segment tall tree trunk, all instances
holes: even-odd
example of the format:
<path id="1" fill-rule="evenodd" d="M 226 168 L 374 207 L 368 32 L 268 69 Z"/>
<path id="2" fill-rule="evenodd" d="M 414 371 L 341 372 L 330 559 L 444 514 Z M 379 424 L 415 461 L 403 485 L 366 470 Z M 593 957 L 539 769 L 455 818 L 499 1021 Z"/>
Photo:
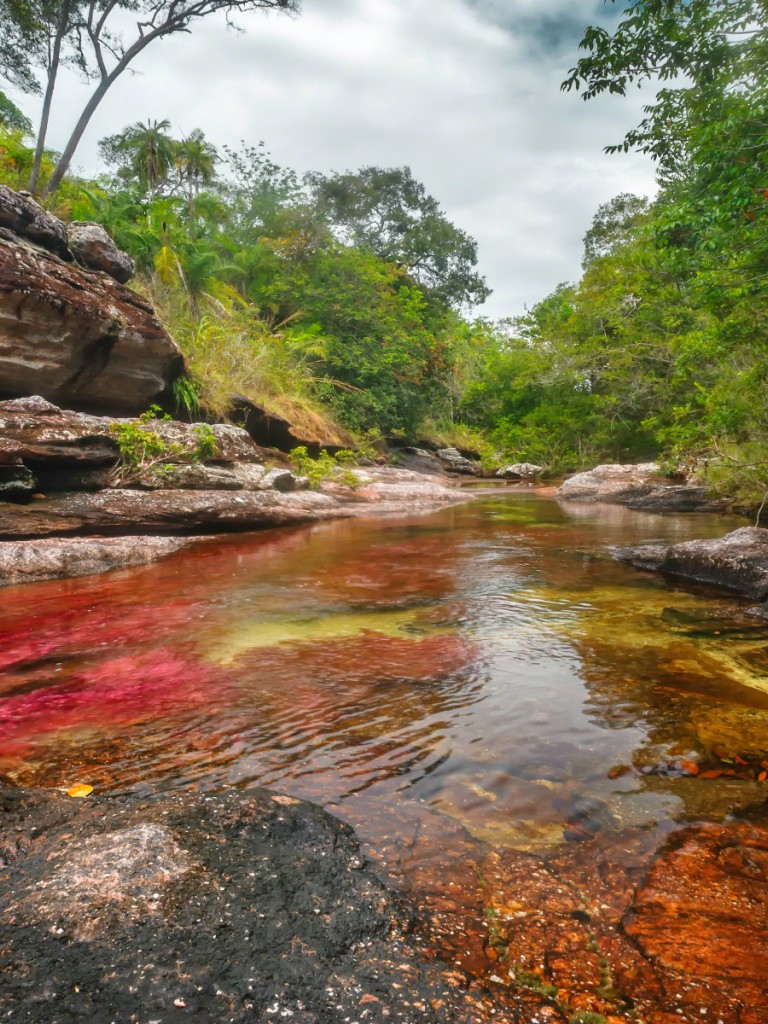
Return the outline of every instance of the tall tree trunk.
<path id="1" fill-rule="evenodd" d="M 41 195 L 45 198 L 55 193 L 68 169 L 77 147 L 93 114 L 109 88 L 125 68 L 125 64 L 121 62 L 110 75 L 102 79 L 87 103 L 65 147 L 50 179 Z"/>
<path id="2" fill-rule="evenodd" d="M 33 165 L 27 189 L 34 194 L 37 194 L 38 183 L 44 150 L 51 107 L 60 60 L 61 48 L 68 22 L 70 7 L 70 0 L 62 0 L 61 8 L 48 75 L 34 157 Z"/>

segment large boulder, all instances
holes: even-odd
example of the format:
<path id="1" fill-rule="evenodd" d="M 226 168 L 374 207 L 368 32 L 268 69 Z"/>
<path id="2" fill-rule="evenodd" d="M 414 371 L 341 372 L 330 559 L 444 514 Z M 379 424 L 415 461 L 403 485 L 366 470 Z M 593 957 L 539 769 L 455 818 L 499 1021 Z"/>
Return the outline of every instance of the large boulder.
<path id="1" fill-rule="evenodd" d="M 672 485 L 672 481 L 662 475 L 659 466 L 653 462 L 634 465 L 608 464 L 598 466 L 589 471 L 576 474 L 565 481 L 558 490 L 558 497 L 572 501 L 623 504 L 646 495 L 663 487 Z"/>
<path id="2" fill-rule="evenodd" d="M 768 528 L 744 527 L 717 539 L 688 541 L 670 545 L 645 545 L 615 550 L 615 557 L 640 569 L 653 570 L 700 583 L 710 584 L 730 590 L 754 600 L 765 600 L 768 596 Z"/>
<path id="3" fill-rule="evenodd" d="M 103 274 L 94 274 L 47 251 L 22 242 L 0 237 L 0 393 L 10 397 L 38 394 L 54 402 L 98 412 L 139 413 L 168 394 L 172 383 L 183 371 L 183 357 L 146 300 Z"/>
<path id="4" fill-rule="evenodd" d="M 68 245 L 67 230 L 65 224 L 40 206 L 28 192 L 16 192 L 4 185 L 0 185 L 0 228 L 4 237 L 9 237 L 9 233 L 28 240 L 44 248 L 65 260 L 72 260 Z"/>
<path id="5" fill-rule="evenodd" d="M 463 475 L 479 475 L 481 472 L 480 464 L 469 459 L 463 455 L 455 448 L 448 448 L 444 449 L 439 449 L 436 454 L 437 458 L 447 471 Z"/>
<path id="6" fill-rule="evenodd" d="M 127 254 L 118 249 L 111 237 L 101 225 L 88 222 L 72 222 L 67 227 L 67 236 L 69 247 L 76 260 L 87 268 L 105 273 L 121 283 L 126 283 L 135 275 L 135 263 Z"/>
<path id="7" fill-rule="evenodd" d="M 520 481 L 529 482 L 535 480 L 544 472 L 544 468 L 535 464 L 524 462 L 510 464 L 501 468 L 496 472 L 495 476 L 514 481 Z"/>

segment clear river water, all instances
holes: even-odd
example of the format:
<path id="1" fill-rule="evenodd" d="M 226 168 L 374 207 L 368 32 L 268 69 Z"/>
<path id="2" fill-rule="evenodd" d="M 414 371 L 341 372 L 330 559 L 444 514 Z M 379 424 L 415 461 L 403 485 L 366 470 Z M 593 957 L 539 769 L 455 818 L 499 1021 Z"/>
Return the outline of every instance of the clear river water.
<path id="1" fill-rule="evenodd" d="M 762 790 L 754 778 L 693 778 L 680 764 L 743 751 L 745 734 L 754 748 L 768 749 L 768 627 L 725 596 L 715 597 L 644 575 L 611 559 L 615 545 L 720 535 L 743 522 L 709 515 L 653 516 L 610 506 L 559 505 L 553 498 L 510 490 L 429 515 L 340 521 L 207 543 L 153 566 L 101 576 L 8 589 L 0 594 L 0 771 L 20 782 L 63 788 L 85 782 L 101 793 L 253 782 L 323 804 L 355 825 L 363 841 L 375 845 L 382 829 L 407 831 L 410 814 L 457 820 L 478 839 L 523 850 L 545 850 L 599 831 L 671 820 L 717 820 L 759 798 Z"/>

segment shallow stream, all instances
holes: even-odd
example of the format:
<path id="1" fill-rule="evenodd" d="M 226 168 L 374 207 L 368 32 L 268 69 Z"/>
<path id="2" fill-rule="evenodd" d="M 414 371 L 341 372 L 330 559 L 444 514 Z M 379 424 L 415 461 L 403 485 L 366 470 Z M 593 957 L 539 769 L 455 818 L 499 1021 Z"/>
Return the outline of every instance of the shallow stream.
<path id="1" fill-rule="evenodd" d="M 141 570 L 5 590 L 0 598 L 0 770 L 20 782 L 55 787 L 89 783 L 98 793 L 254 782 L 321 803 L 355 824 L 363 840 L 375 845 L 386 818 L 388 835 L 428 809 L 464 825 L 477 839 L 525 850 L 543 850 L 605 830 L 672 820 L 719 820 L 766 797 L 754 770 L 722 774 L 732 759 L 768 752 L 768 627 L 728 598 L 696 593 L 613 562 L 611 546 L 720 535 L 742 522 L 711 516 L 651 516 L 612 506 L 562 506 L 552 499 L 511 490 L 427 516 L 337 522 L 210 543 Z M 712 777 L 701 779 L 684 768 L 698 760 Z"/>

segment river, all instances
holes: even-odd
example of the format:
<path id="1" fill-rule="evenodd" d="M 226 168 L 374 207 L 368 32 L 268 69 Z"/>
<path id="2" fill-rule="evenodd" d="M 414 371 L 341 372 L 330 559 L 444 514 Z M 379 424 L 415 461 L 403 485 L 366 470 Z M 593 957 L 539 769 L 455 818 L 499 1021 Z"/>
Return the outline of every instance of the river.
<path id="1" fill-rule="evenodd" d="M 720 821 L 765 799 L 765 788 L 752 769 L 727 773 L 744 748 L 768 750 L 768 626 L 726 595 L 703 594 L 636 571 L 611 559 L 612 546 L 719 536 L 744 521 L 704 515 L 651 516 L 612 506 L 568 506 L 534 493 L 512 489 L 429 515 L 342 521 L 214 541 L 143 569 L 5 590 L 0 601 L 0 771 L 21 783 L 65 788 L 84 782 L 101 794 L 254 783 L 320 803 L 352 824 L 386 876 L 417 891 L 420 885 L 403 852 L 426 830 L 434 848 L 461 850 L 466 837 L 494 849 L 546 856 L 596 835 L 631 829 L 665 829 L 686 821 Z"/>

